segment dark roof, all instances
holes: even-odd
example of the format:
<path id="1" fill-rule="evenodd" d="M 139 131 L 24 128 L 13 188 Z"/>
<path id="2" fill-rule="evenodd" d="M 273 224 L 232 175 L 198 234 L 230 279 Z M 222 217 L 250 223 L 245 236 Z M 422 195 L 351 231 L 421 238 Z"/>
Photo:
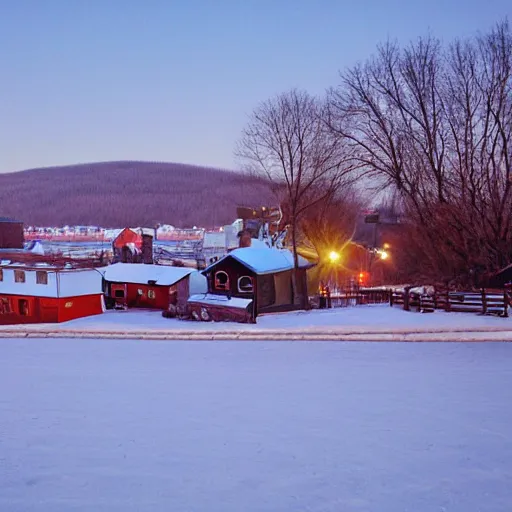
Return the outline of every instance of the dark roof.
<path id="1" fill-rule="evenodd" d="M 4 217 L 0 217 L 0 222 L 13 223 L 23 223 L 20 221 L 12 218 Z"/>

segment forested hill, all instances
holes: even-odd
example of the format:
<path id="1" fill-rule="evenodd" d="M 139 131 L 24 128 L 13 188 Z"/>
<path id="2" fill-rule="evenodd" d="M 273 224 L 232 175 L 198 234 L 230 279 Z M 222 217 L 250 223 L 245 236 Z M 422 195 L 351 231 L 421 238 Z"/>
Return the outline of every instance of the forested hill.
<path id="1" fill-rule="evenodd" d="M 158 223 L 170 224 L 180 227 L 204 226 L 210 227 L 231 223 L 236 217 L 236 205 L 255 206 L 273 203 L 272 195 L 265 182 L 241 173 L 189 165 L 172 163 L 126 162 L 108 162 L 35 169 L 12 173 L 0 174 L 0 216 L 13 217 L 22 221 L 27 225 L 50 226 L 77 225 L 96 225 L 107 227 L 138 226 L 153 226 Z"/>

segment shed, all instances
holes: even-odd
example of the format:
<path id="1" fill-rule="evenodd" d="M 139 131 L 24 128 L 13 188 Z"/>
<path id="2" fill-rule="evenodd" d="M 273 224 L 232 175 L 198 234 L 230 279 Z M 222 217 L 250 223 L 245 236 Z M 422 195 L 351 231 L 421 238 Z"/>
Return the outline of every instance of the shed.
<path id="1" fill-rule="evenodd" d="M 89 268 L 71 268 L 70 265 L 64 266 L 53 265 L 46 263 L 13 263 L 8 260 L 3 260 L 0 264 L 0 324 L 50 323 L 66 321 L 81 317 L 103 313 L 104 307 L 102 284 L 102 275 L 98 270 Z"/>
<path id="2" fill-rule="evenodd" d="M 136 307 L 166 310 L 172 305 L 185 307 L 191 288 L 198 290 L 202 287 L 197 283 L 197 276 L 193 276 L 198 273 L 193 268 L 126 263 L 116 263 L 104 268 L 105 293 L 112 303 L 118 306 L 127 307 Z"/>
<path id="3" fill-rule="evenodd" d="M 307 308 L 307 276 L 306 271 L 314 265 L 299 255 L 299 267 L 297 271 L 295 288 L 293 282 L 293 272 L 294 266 L 293 253 L 288 250 L 264 247 L 242 247 L 234 250 L 201 272 L 208 278 L 208 292 L 211 300 L 211 295 L 222 295 L 254 300 L 253 308 L 254 316 L 262 313 L 287 311 Z M 199 298 L 195 296 L 194 301 L 198 302 Z M 300 304 L 297 297 L 303 298 Z"/>
<path id="4" fill-rule="evenodd" d="M 19 249 L 23 248 L 24 242 L 24 229 L 23 222 L 10 218 L 4 217 L 0 217 L 0 249 Z"/>

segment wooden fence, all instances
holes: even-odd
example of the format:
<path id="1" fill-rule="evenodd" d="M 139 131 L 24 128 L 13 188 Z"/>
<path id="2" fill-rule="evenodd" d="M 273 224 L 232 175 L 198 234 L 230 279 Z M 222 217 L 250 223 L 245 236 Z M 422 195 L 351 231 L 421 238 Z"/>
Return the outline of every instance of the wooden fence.
<path id="1" fill-rule="evenodd" d="M 417 311 L 427 313 L 439 309 L 449 312 L 468 312 L 508 317 L 512 299 L 510 293 L 506 290 L 497 290 L 481 289 L 480 291 L 460 292 L 440 291 L 436 290 L 433 294 L 419 293 L 411 291 L 407 288 L 403 291 L 392 291 L 389 296 L 391 306 L 397 305 L 402 306 L 404 310 L 411 311 Z"/>
<path id="2" fill-rule="evenodd" d="M 355 305 L 376 304 L 390 303 L 390 290 L 356 289 L 337 292 L 326 295 L 321 295 L 313 301 L 314 305 L 322 309 L 325 308 L 331 308 L 346 307 Z"/>

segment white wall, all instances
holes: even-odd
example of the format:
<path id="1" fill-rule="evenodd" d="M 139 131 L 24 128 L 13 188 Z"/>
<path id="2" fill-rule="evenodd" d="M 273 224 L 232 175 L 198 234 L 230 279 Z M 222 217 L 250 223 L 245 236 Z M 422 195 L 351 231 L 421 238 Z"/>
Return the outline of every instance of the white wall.
<path id="1" fill-rule="evenodd" d="M 102 274 L 96 270 L 88 269 L 82 270 L 64 270 L 58 273 L 59 285 L 59 297 L 69 297 L 96 294 L 102 293 Z"/>
<path id="2" fill-rule="evenodd" d="M 14 268 L 2 268 L 3 272 L 3 279 L 0 283 L 0 294 L 23 295 L 42 297 L 57 297 L 57 281 L 55 271 L 48 271 L 43 268 L 39 270 L 47 272 L 48 280 L 48 284 L 37 284 L 36 279 L 36 270 L 26 269 L 22 267 L 16 270 L 25 271 L 25 283 L 15 283 Z"/>

